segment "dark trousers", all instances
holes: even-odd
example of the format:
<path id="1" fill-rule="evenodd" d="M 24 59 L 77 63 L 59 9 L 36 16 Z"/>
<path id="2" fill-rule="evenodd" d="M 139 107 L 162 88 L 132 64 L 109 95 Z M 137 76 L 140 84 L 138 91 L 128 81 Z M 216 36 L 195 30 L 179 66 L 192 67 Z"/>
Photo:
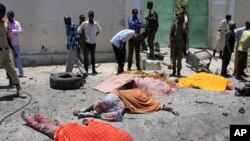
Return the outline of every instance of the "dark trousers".
<path id="1" fill-rule="evenodd" d="M 222 60 L 222 65 L 221 74 L 223 75 L 227 74 L 227 68 L 229 64 L 231 57 L 232 53 L 228 48 L 224 48 Z"/>
<path id="2" fill-rule="evenodd" d="M 146 31 L 148 32 L 144 32 L 141 34 L 142 40 L 142 44 L 141 42 L 142 46 L 142 50 L 147 50 L 146 44 L 145 42 L 145 38 L 147 38 L 147 42 L 150 50 L 150 53 L 149 58 L 154 58 L 154 43 L 156 32 L 157 31 Z"/>
<path id="3" fill-rule="evenodd" d="M 96 44 L 93 44 L 85 43 L 84 52 L 84 67 L 87 72 L 88 72 L 89 59 L 88 55 L 89 57 L 89 52 L 91 56 L 91 58 L 92 71 L 95 71 L 95 56 Z"/>
<path id="4" fill-rule="evenodd" d="M 116 60 L 118 65 L 118 69 L 117 73 L 119 74 L 123 72 L 124 72 L 124 68 L 126 53 L 126 43 L 123 43 L 123 45 L 122 49 L 118 48 L 112 44 L 112 45 L 114 52 Z"/>
<path id="5" fill-rule="evenodd" d="M 148 45 L 150 50 L 150 52 L 149 58 L 154 58 L 154 43 L 156 31 L 151 31 L 146 33 L 148 33 L 148 39 L 147 37 L 148 41 Z"/>
<path id="6" fill-rule="evenodd" d="M 140 42 L 142 41 L 138 40 L 130 39 L 129 42 L 129 46 L 128 61 L 128 69 L 131 69 L 132 63 L 133 53 L 135 49 L 136 64 L 138 70 L 142 69 L 140 67 Z"/>
<path id="7" fill-rule="evenodd" d="M 147 51 L 147 46 L 145 40 L 147 37 L 147 32 L 145 30 L 141 35 L 141 39 L 142 39 L 141 43 L 142 49 L 143 51 Z"/>
<path id="8" fill-rule="evenodd" d="M 236 71 L 236 76 L 239 77 L 243 74 L 245 68 L 245 64 L 247 59 L 247 52 L 242 51 L 238 51 L 238 69 Z"/>

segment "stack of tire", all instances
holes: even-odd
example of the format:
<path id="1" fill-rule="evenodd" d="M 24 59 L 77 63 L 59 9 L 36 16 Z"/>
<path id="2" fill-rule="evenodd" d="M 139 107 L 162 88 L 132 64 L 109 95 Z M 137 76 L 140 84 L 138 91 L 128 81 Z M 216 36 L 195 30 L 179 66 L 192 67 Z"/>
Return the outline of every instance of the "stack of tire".
<path id="1" fill-rule="evenodd" d="M 85 81 L 82 77 L 83 76 L 72 74 L 74 73 L 68 72 L 64 72 L 62 73 L 55 73 L 51 74 L 50 79 L 50 87 L 54 89 L 63 90 L 71 90 L 78 89 L 84 85 Z"/>

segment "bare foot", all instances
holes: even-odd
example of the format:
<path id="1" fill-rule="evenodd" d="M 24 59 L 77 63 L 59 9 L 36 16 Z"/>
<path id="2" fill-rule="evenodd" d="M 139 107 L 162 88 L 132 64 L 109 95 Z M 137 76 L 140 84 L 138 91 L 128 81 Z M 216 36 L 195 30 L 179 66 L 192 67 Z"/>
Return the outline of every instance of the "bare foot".
<path id="1" fill-rule="evenodd" d="M 73 115 L 78 116 L 78 115 L 81 111 L 79 109 L 75 109 L 73 112 Z"/>
<path id="2" fill-rule="evenodd" d="M 174 110 L 172 108 L 166 105 L 163 105 L 161 109 L 162 110 L 167 111 L 169 111 Z"/>

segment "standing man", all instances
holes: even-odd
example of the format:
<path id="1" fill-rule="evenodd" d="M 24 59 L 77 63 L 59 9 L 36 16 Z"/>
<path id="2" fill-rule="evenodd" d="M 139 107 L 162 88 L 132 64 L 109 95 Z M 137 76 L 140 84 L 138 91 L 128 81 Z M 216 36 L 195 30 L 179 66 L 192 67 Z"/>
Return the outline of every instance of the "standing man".
<path id="1" fill-rule="evenodd" d="M 79 49 L 78 47 L 77 50 L 78 55 L 77 55 L 81 62 L 84 63 L 84 59 L 83 61 L 80 56 L 80 52 L 82 51 L 84 57 L 84 52 L 85 38 L 85 33 L 83 28 L 81 33 L 79 33 L 79 43 L 78 41 L 79 45 Z M 85 16 L 84 15 L 80 15 L 79 18 L 79 25 L 77 26 L 80 26 L 84 21 L 85 23 Z"/>
<path id="2" fill-rule="evenodd" d="M 221 75 L 225 77 L 227 77 L 228 76 L 227 71 L 227 67 L 231 59 L 231 54 L 232 54 L 234 50 L 235 40 L 235 35 L 234 31 L 236 27 L 236 23 L 234 21 L 230 21 L 229 24 L 229 31 L 227 31 L 225 39 L 225 46 L 223 52 L 222 64 Z"/>
<path id="3" fill-rule="evenodd" d="M 19 79 L 17 75 L 17 73 L 15 69 L 13 59 L 10 53 L 9 47 L 7 39 L 9 32 L 7 28 L 8 23 L 5 21 L 3 19 L 6 13 L 6 7 L 2 4 L 0 2 L 0 66 L 2 66 L 6 71 L 9 76 L 10 76 L 11 80 L 16 87 L 17 93 L 18 96 L 22 98 L 26 98 L 26 96 L 23 92 L 21 88 Z"/>
<path id="4" fill-rule="evenodd" d="M 240 80 L 244 79 L 242 77 L 242 75 L 244 71 L 245 66 L 247 58 L 248 46 L 250 42 L 250 21 L 247 21 L 246 24 L 246 29 L 248 29 L 244 31 L 240 39 L 240 41 L 238 49 L 238 69 L 236 71 L 236 79 Z"/>
<path id="5" fill-rule="evenodd" d="M 18 21 L 14 20 L 14 12 L 12 11 L 8 11 L 7 13 L 8 23 L 8 27 L 10 32 L 10 36 L 11 44 L 12 44 L 14 53 L 16 56 L 14 57 L 15 63 L 18 69 L 19 75 L 19 77 L 23 77 L 24 76 L 22 64 L 21 57 L 20 45 L 19 40 L 19 33 L 23 32 L 22 31 L 22 29 L 20 23 Z"/>
<path id="6" fill-rule="evenodd" d="M 183 14 L 178 14 L 177 17 L 177 23 L 173 23 L 172 28 L 171 26 L 170 37 L 170 42 L 171 54 L 171 58 L 173 69 L 173 71 L 171 75 L 169 76 L 175 76 L 176 74 L 176 67 L 177 69 L 177 77 L 180 77 L 181 75 L 180 70 L 181 72 L 182 64 L 183 52 L 183 48 L 186 47 L 187 39 L 187 35 L 185 31 L 184 22 L 184 18 Z"/>
<path id="7" fill-rule="evenodd" d="M 183 48 L 183 53 L 186 57 L 187 54 L 187 51 L 189 47 L 189 18 L 187 9 L 187 5 L 181 5 L 181 15 L 182 13 L 184 17 L 185 31 L 187 35 L 187 40 L 186 47 Z"/>
<path id="8" fill-rule="evenodd" d="M 89 51 L 91 56 L 92 74 L 97 74 L 96 70 L 95 69 L 95 58 L 96 42 L 96 38 L 99 33 L 100 33 L 101 29 L 101 28 L 98 22 L 94 21 L 94 11 L 89 11 L 88 15 L 89 19 L 81 24 L 78 28 L 78 32 L 80 33 L 84 32 L 82 31 L 84 28 L 85 38 L 84 61 L 84 66 L 86 71 L 88 72 L 88 65 L 89 60 L 88 55 L 89 57 Z"/>
<path id="9" fill-rule="evenodd" d="M 236 49 L 235 54 L 234 69 L 234 74 L 236 77 L 236 72 L 238 68 L 238 62 L 239 64 L 238 60 L 239 56 L 238 55 L 238 50 L 237 52 L 240 42 L 239 44 L 240 40 L 240 37 L 241 39 L 242 33 L 246 30 L 250 30 L 246 28 L 247 26 L 247 22 L 245 22 L 245 26 L 243 27 L 238 28 L 234 30 L 235 34 L 236 43 L 235 46 L 235 51 Z M 247 77 L 249 76 L 243 71 L 242 76 Z M 246 63 L 244 68 L 243 70 L 247 67 L 247 63 Z M 247 46 L 250 47 L 250 44 Z"/>
<path id="10" fill-rule="evenodd" d="M 132 9 L 132 16 L 128 18 L 128 22 L 129 28 L 130 29 L 135 31 L 135 36 L 129 40 L 129 45 L 128 62 L 128 70 L 131 70 L 133 54 L 133 53 L 135 49 L 136 63 L 137 70 L 141 71 L 139 70 L 141 70 L 140 63 L 140 46 L 141 40 L 140 33 L 140 29 L 142 25 L 142 21 L 137 17 L 138 13 L 138 9 Z"/>
<path id="11" fill-rule="evenodd" d="M 213 51 L 213 56 L 215 56 L 216 52 L 216 51 L 220 53 L 219 57 L 222 58 L 222 52 L 224 48 L 225 44 L 225 39 L 226 33 L 229 29 L 229 21 L 231 21 L 231 17 L 232 19 L 231 15 L 226 15 L 225 19 L 224 19 L 220 22 L 217 34 L 215 45 L 215 49 Z"/>
<path id="12" fill-rule="evenodd" d="M 158 15 L 156 11 L 154 10 L 153 9 L 153 3 L 154 2 L 151 1 L 147 2 L 147 8 L 149 9 L 149 13 L 147 17 L 146 18 L 146 30 L 144 34 L 143 33 L 143 37 L 142 46 L 143 50 L 147 50 L 146 45 L 144 40 L 147 36 L 147 41 L 150 51 L 149 58 L 147 59 L 151 59 L 153 60 L 155 58 L 154 53 L 154 44 L 155 36 L 158 30 L 159 24 L 158 19 Z"/>
<path id="13" fill-rule="evenodd" d="M 124 29 L 119 32 L 112 38 L 110 42 L 112 43 L 112 45 L 117 62 L 118 66 L 117 74 L 119 74 L 123 72 L 124 72 L 124 67 L 126 55 L 126 41 L 127 41 L 132 38 L 135 34 L 135 31 L 130 29 Z"/>
<path id="14" fill-rule="evenodd" d="M 77 25 L 71 22 L 71 17 L 67 15 L 67 16 L 64 17 L 65 26 L 66 30 L 67 40 L 67 49 L 69 50 L 69 54 L 66 65 L 66 72 L 72 72 L 74 64 L 76 63 L 83 77 L 87 77 L 87 74 L 83 67 L 82 63 L 80 61 L 77 57 L 77 49 L 78 45 L 77 40 L 78 40 Z"/>

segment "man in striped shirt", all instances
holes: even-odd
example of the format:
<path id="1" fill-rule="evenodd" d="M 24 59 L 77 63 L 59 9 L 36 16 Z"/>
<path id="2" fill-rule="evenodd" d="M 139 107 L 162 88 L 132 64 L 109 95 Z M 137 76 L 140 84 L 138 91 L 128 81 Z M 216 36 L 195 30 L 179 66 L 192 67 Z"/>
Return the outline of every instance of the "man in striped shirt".
<path id="1" fill-rule="evenodd" d="M 74 64 L 76 63 L 80 71 L 84 78 L 85 77 L 87 76 L 86 72 L 83 67 L 82 63 L 80 61 L 77 57 L 78 38 L 79 34 L 78 36 L 77 29 L 77 25 L 71 22 L 71 17 L 67 15 L 67 16 L 64 17 L 65 26 L 66 30 L 67 40 L 67 49 L 69 50 L 69 54 L 66 65 L 66 72 L 72 72 Z"/>

